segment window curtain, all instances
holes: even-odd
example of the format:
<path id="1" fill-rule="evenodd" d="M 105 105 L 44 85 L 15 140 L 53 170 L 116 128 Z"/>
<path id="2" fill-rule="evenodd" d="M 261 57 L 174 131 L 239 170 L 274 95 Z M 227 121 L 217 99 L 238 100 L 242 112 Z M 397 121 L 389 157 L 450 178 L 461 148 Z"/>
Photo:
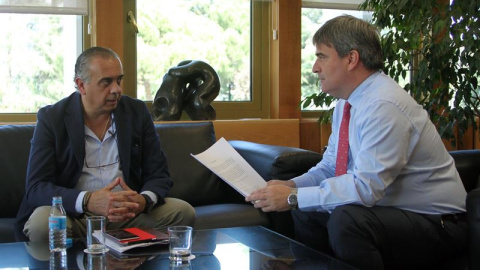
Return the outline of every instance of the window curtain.
<path id="1" fill-rule="evenodd" d="M 302 7 L 315 8 L 336 9 L 357 9 L 358 5 L 362 4 L 365 0 L 302 0 Z"/>
<path id="2" fill-rule="evenodd" d="M 88 15 L 88 0 L 0 0 L 0 13 L 22 13 L 45 14 L 52 14 L 75 15 Z"/>

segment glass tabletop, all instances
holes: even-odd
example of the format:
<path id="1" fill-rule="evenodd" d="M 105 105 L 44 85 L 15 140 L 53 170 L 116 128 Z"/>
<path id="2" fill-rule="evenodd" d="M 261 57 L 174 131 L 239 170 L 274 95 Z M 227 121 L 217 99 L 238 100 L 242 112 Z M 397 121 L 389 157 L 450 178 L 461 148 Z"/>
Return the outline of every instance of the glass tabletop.
<path id="1" fill-rule="evenodd" d="M 84 253 L 85 244 L 77 239 L 67 251 L 67 269 L 203 269 L 207 270 L 226 269 L 230 270 L 267 269 L 321 269 L 344 270 L 355 269 L 346 264 L 263 227 L 257 226 L 247 227 L 224 228 L 205 230 L 194 230 L 192 252 L 196 257 L 188 263 L 177 265 L 171 264 L 168 255 L 168 245 L 159 245 L 131 250 L 121 254 L 112 252 L 102 255 L 93 255 Z M 50 269 L 50 256 L 47 243 L 19 242 L 0 244 L 0 269 Z"/>

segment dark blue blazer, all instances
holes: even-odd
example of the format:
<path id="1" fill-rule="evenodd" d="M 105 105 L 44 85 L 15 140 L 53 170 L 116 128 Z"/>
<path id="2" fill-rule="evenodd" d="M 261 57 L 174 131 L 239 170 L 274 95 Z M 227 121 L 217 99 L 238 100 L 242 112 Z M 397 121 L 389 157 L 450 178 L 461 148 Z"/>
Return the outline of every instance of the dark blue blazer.
<path id="1" fill-rule="evenodd" d="M 85 154 L 85 136 L 83 116 L 80 94 L 76 92 L 53 105 L 47 106 L 39 110 L 37 117 L 37 123 L 31 143 L 31 148 L 27 171 L 26 191 L 17 215 L 16 226 L 16 235 L 18 240 L 25 240 L 25 236 L 22 231 L 25 223 L 35 208 L 51 204 L 52 196 L 62 196 L 64 208 L 69 216 L 79 216 L 75 209 L 76 200 L 81 190 L 74 189 L 80 177 L 84 162 Z M 157 195 L 160 204 L 164 203 L 164 199 L 172 185 L 172 181 L 169 174 L 166 158 L 163 152 L 150 114 L 144 102 L 123 95 L 114 111 L 114 119 L 116 128 L 121 168 L 123 172 L 126 184 L 132 189 L 138 192 L 149 190 Z"/>

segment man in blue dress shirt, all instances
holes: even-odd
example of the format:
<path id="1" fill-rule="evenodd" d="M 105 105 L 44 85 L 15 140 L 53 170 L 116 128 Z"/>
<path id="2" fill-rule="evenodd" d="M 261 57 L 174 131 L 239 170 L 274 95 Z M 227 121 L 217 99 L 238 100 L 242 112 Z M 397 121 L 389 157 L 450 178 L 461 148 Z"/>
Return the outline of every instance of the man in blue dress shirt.
<path id="1" fill-rule="evenodd" d="M 314 248 L 329 253 L 361 269 L 408 269 L 431 266 L 447 256 L 451 257 L 464 251 L 467 244 L 467 233 L 465 217 L 465 205 L 466 193 L 452 158 L 447 151 L 435 127 L 429 119 L 427 112 L 403 89 L 393 80 L 382 72 L 383 65 L 382 52 L 378 33 L 374 27 L 362 20 L 346 15 L 327 21 L 313 36 L 317 58 L 313 66 L 313 72 L 318 74 L 322 91 L 339 99 L 333 115 L 332 131 L 326 151 L 321 162 L 304 174 L 288 181 L 269 180 L 267 187 L 256 191 L 246 198 L 264 211 L 292 211 L 297 239 Z M 351 105 L 348 138 L 348 161 L 345 174 L 336 175 L 337 151 L 339 147 L 339 133 L 344 107 L 347 103 Z"/>

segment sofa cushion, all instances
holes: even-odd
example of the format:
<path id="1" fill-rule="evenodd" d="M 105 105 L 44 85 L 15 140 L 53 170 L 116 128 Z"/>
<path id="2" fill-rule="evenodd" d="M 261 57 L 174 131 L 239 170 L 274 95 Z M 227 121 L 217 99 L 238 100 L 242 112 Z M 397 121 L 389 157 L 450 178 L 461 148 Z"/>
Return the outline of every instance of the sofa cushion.
<path id="1" fill-rule="evenodd" d="M 267 181 L 273 179 L 288 180 L 300 175 L 316 165 L 322 159 L 322 155 L 316 152 L 292 147 L 282 146 L 275 146 L 245 141 L 233 140 L 228 141 L 251 166 L 259 173 L 261 177 Z"/>
<path id="2" fill-rule="evenodd" d="M 2 211 L 0 211 L 0 218 L 6 218 L 4 217 L 12 218 L 16 217 L 17 212 L 22 199 L 25 192 L 26 174 L 30 148 L 30 142 L 33 136 L 35 125 L 0 125 L 0 167 L 1 175 L 0 181 L 1 185 L 0 194 L 0 204 L 2 207 Z"/>
<path id="3" fill-rule="evenodd" d="M 222 203 L 245 203 L 243 197 L 194 158 L 190 154 L 197 154 L 204 151 L 216 142 L 213 122 L 189 122 L 187 123 L 164 123 L 155 125 L 160 138 L 161 145 L 167 157 L 167 162 L 174 184 L 167 196 L 178 198 L 187 201 L 193 206 L 197 206 Z"/>
<path id="4" fill-rule="evenodd" d="M 2 243 L 15 242 L 16 240 L 14 234 L 14 230 L 15 218 L 2 218 L 0 224 L 0 243 Z"/>
<path id="5" fill-rule="evenodd" d="M 216 204 L 218 205 L 200 206 L 195 208 L 197 218 L 194 229 L 203 229 L 220 228 L 231 227 L 252 226 L 256 225 L 269 227 L 270 223 L 267 215 L 260 210 L 255 208 L 250 204 Z"/>

